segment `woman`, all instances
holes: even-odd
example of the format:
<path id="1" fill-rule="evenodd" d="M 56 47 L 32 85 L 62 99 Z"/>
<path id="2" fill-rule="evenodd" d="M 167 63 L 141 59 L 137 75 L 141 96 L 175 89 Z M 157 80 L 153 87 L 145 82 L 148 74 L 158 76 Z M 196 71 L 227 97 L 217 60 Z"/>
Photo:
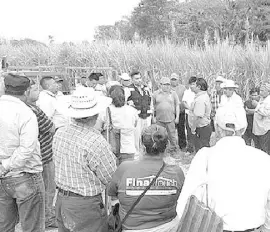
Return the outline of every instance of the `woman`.
<path id="1" fill-rule="evenodd" d="M 109 90 L 109 95 L 112 99 L 112 103 L 110 107 L 112 123 L 116 128 L 120 129 L 120 153 L 118 158 L 119 160 L 119 164 L 127 160 L 134 160 L 134 155 L 136 151 L 135 144 L 135 129 L 138 118 L 138 114 L 136 110 L 132 107 L 125 104 L 125 96 L 123 88 L 120 86 L 112 86 Z M 105 129 L 105 125 L 108 120 L 107 115 L 104 111 L 104 113 L 100 114 L 97 120 L 95 128 L 101 131 Z"/>
<path id="2" fill-rule="evenodd" d="M 157 180 L 153 185 L 146 193 L 127 218 L 123 225 L 123 231 L 128 232 L 168 232 L 173 232 L 177 230 L 179 219 L 177 216 L 176 210 L 177 200 L 184 182 L 184 175 L 182 170 L 179 166 L 166 164 L 163 170 L 160 174 Z M 146 152 L 141 159 L 123 163 L 119 166 L 115 173 L 108 189 L 108 195 L 119 199 L 120 207 L 119 213 L 122 220 L 132 205 L 160 170 L 163 164 L 163 157 L 168 141 L 168 135 L 165 128 L 157 125 L 152 125 L 145 129 L 142 134 L 142 142 L 145 147 Z"/>
<path id="3" fill-rule="evenodd" d="M 253 133 L 255 136 L 254 141 L 256 149 L 257 148 L 262 150 L 270 155 L 270 83 L 265 83 L 261 85 L 260 90 L 260 94 L 261 98 L 259 102 L 253 100 L 253 104 L 256 106 L 254 114 L 253 125 Z"/>

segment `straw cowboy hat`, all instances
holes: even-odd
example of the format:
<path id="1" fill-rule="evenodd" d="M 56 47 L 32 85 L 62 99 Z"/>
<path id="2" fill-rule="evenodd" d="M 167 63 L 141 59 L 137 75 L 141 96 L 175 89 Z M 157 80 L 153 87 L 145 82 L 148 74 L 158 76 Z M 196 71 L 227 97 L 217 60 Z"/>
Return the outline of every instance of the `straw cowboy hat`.
<path id="1" fill-rule="evenodd" d="M 221 84 L 221 88 L 237 88 L 240 87 L 236 84 L 235 83 L 233 80 L 227 80 Z"/>
<path id="2" fill-rule="evenodd" d="M 67 106 L 66 109 L 63 109 L 63 114 L 68 116 L 72 118 L 81 118 L 90 117 L 98 114 L 103 111 L 111 104 L 112 100 L 111 98 L 103 96 L 99 96 L 99 94 L 92 88 L 81 87 L 77 89 L 76 89 L 70 98 L 70 102 Z"/>

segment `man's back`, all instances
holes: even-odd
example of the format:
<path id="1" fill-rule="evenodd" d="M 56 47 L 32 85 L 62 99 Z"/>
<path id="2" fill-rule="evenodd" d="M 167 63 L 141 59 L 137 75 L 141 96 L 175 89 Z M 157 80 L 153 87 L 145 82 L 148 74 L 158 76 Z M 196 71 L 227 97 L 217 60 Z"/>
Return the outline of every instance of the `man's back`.
<path id="1" fill-rule="evenodd" d="M 216 213 L 224 219 L 224 230 L 232 230 L 241 231 L 244 229 L 256 228 L 264 224 L 265 220 L 265 209 L 268 196 L 270 189 L 270 184 L 268 179 L 270 175 L 270 157 L 265 153 L 252 147 L 246 145 L 242 138 L 235 136 L 223 137 L 213 148 L 205 148 L 199 151 L 193 161 L 186 180 L 188 186 L 183 188 L 183 195 L 179 207 L 179 213 L 185 201 L 190 194 L 194 194 L 194 190 L 201 184 L 206 181 L 209 188 L 209 199 L 210 207 L 214 208 Z M 200 198 L 202 196 L 195 194 Z M 206 170 L 208 166 L 208 173 Z"/>

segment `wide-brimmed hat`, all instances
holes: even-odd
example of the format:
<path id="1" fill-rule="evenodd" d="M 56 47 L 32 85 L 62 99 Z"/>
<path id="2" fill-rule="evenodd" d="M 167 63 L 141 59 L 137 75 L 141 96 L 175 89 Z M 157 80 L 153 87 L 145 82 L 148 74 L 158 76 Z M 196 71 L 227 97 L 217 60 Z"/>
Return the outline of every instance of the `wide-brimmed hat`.
<path id="1" fill-rule="evenodd" d="M 131 78 L 128 73 L 122 73 L 120 77 L 120 79 L 124 80 L 125 81 L 131 80 Z"/>
<path id="2" fill-rule="evenodd" d="M 221 88 L 237 88 L 240 87 L 236 84 L 235 83 L 233 80 L 224 80 L 226 81 L 221 84 Z"/>
<path id="3" fill-rule="evenodd" d="M 68 116 L 72 118 L 83 118 L 93 116 L 98 114 L 103 111 L 111 104 L 112 100 L 111 98 L 103 96 L 101 96 L 92 88 L 82 87 L 78 87 L 73 93 L 70 97 L 70 102 L 65 109 L 62 110 L 64 115 Z"/>

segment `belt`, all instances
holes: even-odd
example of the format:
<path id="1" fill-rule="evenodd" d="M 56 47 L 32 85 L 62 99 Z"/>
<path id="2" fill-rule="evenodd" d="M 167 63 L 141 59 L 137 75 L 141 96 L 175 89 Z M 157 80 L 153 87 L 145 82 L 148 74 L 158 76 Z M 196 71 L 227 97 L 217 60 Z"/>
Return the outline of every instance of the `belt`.
<path id="1" fill-rule="evenodd" d="M 67 191 L 60 188 L 57 188 L 59 193 L 60 193 L 64 196 L 80 197 L 85 197 L 82 195 L 78 194 L 71 191 Z"/>
<path id="2" fill-rule="evenodd" d="M 262 226 L 259 226 L 259 227 L 251 229 L 249 229 L 241 231 L 233 231 L 227 230 L 223 230 L 223 232 L 252 232 L 260 228 Z"/>

